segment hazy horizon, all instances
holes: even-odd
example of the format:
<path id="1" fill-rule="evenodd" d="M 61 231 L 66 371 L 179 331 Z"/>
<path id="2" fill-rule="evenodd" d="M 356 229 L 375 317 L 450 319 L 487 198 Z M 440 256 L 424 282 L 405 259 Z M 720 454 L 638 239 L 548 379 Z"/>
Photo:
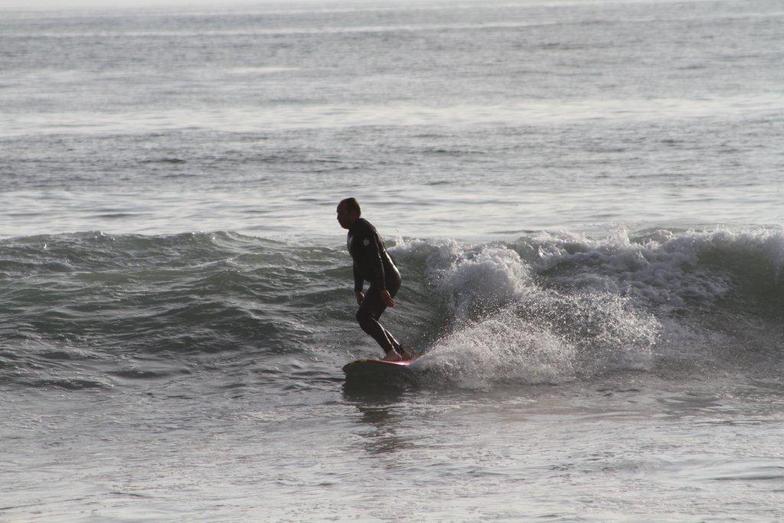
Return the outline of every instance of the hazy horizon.
<path id="1" fill-rule="evenodd" d="M 294 4 L 326 5 L 345 4 L 363 4 L 385 7 L 391 4 L 402 5 L 421 4 L 425 5 L 442 4 L 451 7 L 459 8 L 467 5 L 488 4 L 503 5 L 522 4 L 535 5 L 539 4 L 584 5 L 600 3 L 600 0 L 493 0 L 481 2 L 477 0 L 464 0 L 455 4 L 442 0 L 394 0 L 390 1 L 374 0 L 232 0 L 225 2 L 216 2 L 212 0 L 118 0 L 109 4 L 102 0 L 0 0 L 0 10 L 15 11 L 59 11 L 82 10 L 101 10 L 105 11 L 118 10 L 166 8 L 185 8 L 222 10 L 237 7 L 247 7 L 276 5 L 287 6 Z M 644 0 L 618 0 L 614 3 L 632 4 L 636 3 L 665 3 L 676 2 L 679 0 L 652 0 L 648 2 Z M 692 2 L 702 2 L 710 0 L 692 0 Z"/>
<path id="2" fill-rule="evenodd" d="M 211 0 L 121 0 L 108 4 L 102 0 L 69 0 L 65 1 L 49 0 L 0 0 L 0 10 L 9 10 L 32 11 L 97 9 L 101 10 L 165 8 L 174 7 L 195 8 L 202 9 L 206 8 L 223 9 L 237 6 L 250 7 L 256 5 L 266 5 L 273 4 L 288 5 L 292 3 L 307 4 L 334 4 L 342 0 L 295 0 L 295 2 L 288 2 L 280 0 L 230 0 L 226 2 L 215 2 Z M 352 0 L 356 2 L 362 2 L 365 0 Z M 368 4 L 377 0 L 368 0 Z M 417 0 L 405 0 L 410 3 Z"/>
<path id="3" fill-rule="evenodd" d="M 237 6 L 250 7 L 257 5 L 324 4 L 349 3 L 377 4 L 384 5 L 391 3 L 377 0 L 297 0 L 290 1 L 280 0 L 230 0 L 226 2 L 216 2 L 212 0 L 119 0 L 108 4 L 103 0 L 69 0 L 65 1 L 49 0 L 0 0 L 0 9 L 28 11 L 47 10 L 69 10 L 92 9 L 108 10 L 141 8 L 139 9 L 176 7 L 195 8 L 202 9 L 206 8 L 223 9 Z M 422 0 L 395 0 L 394 3 L 401 4 L 408 4 L 420 2 Z"/>

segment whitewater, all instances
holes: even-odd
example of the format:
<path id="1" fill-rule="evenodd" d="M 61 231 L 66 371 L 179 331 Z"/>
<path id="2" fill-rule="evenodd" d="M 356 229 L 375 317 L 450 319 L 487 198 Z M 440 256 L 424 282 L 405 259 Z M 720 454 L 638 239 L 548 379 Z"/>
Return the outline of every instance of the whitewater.
<path id="1" fill-rule="evenodd" d="M 784 129 L 784 12 L 777 1 L 521 1 L 484 2 L 303 0 L 291 3 L 94 8 L 0 7 L 0 521 L 318 521 L 325 520 L 418 521 L 774 521 L 784 519 L 784 355 L 784 217 L 781 212 Z M 338 200 L 353 195 L 382 235 L 404 278 L 396 305 L 381 321 L 419 355 L 409 381 L 346 383 L 341 366 L 382 353 L 356 324 L 350 256 L 334 213 Z"/>

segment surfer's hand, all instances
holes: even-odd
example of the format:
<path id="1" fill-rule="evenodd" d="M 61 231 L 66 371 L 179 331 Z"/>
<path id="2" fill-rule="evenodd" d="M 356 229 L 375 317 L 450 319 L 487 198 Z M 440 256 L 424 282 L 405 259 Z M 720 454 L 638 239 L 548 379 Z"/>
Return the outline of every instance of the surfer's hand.
<path id="1" fill-rule="evenodd" d="M 388 307 L 394 307 L 395 305 L 394 299 L 393 299 L 388 290 L 387 291 L 386 289 L 381 292 L 381 296 L 383 300 Z"/>
<path id="2" fill-rule="evenodd" d="M 363 292 L 361 291 L 356 291 L 355 294 L 358 305 L 360 305 L 363 303 L 365 296 Z"/>

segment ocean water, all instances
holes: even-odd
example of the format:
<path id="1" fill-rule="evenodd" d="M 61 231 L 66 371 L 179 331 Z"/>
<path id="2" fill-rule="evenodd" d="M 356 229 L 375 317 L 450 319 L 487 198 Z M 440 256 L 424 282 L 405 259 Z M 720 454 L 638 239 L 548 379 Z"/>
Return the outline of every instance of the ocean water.
<path id="1" fill-rule="evenodd" d="M 490 1 L 302 1 L 201 6 L 0 9 L 0 521 L 301 521 L 305 520 L 774 521 L 784 519 L 784 216 L 784 6 L 778 1 Z M 404 276 L 397 306 L 381 318 L 397 337 L 420 354 L 411 381 L 345 382 L 342 365 L 381 353 L 355 323 L 350 262 L 334 208 L 346 196 L 356 196 L 386 241 Z"/>

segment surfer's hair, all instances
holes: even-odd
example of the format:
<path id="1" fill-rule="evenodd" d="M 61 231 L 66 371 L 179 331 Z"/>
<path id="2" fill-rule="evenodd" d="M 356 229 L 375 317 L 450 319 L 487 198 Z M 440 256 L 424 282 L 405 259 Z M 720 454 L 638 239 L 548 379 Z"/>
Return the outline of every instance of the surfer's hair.
<path id="1" fill-rule="evenodd" d="M 349 211 L 355 212 L 359 215 L 361 215 L 361 210 L 360 206 L 358 202 L 355 198 L 351 197 L 345 199 L 340 202 L 340 205 L 343 205 Z"/>

